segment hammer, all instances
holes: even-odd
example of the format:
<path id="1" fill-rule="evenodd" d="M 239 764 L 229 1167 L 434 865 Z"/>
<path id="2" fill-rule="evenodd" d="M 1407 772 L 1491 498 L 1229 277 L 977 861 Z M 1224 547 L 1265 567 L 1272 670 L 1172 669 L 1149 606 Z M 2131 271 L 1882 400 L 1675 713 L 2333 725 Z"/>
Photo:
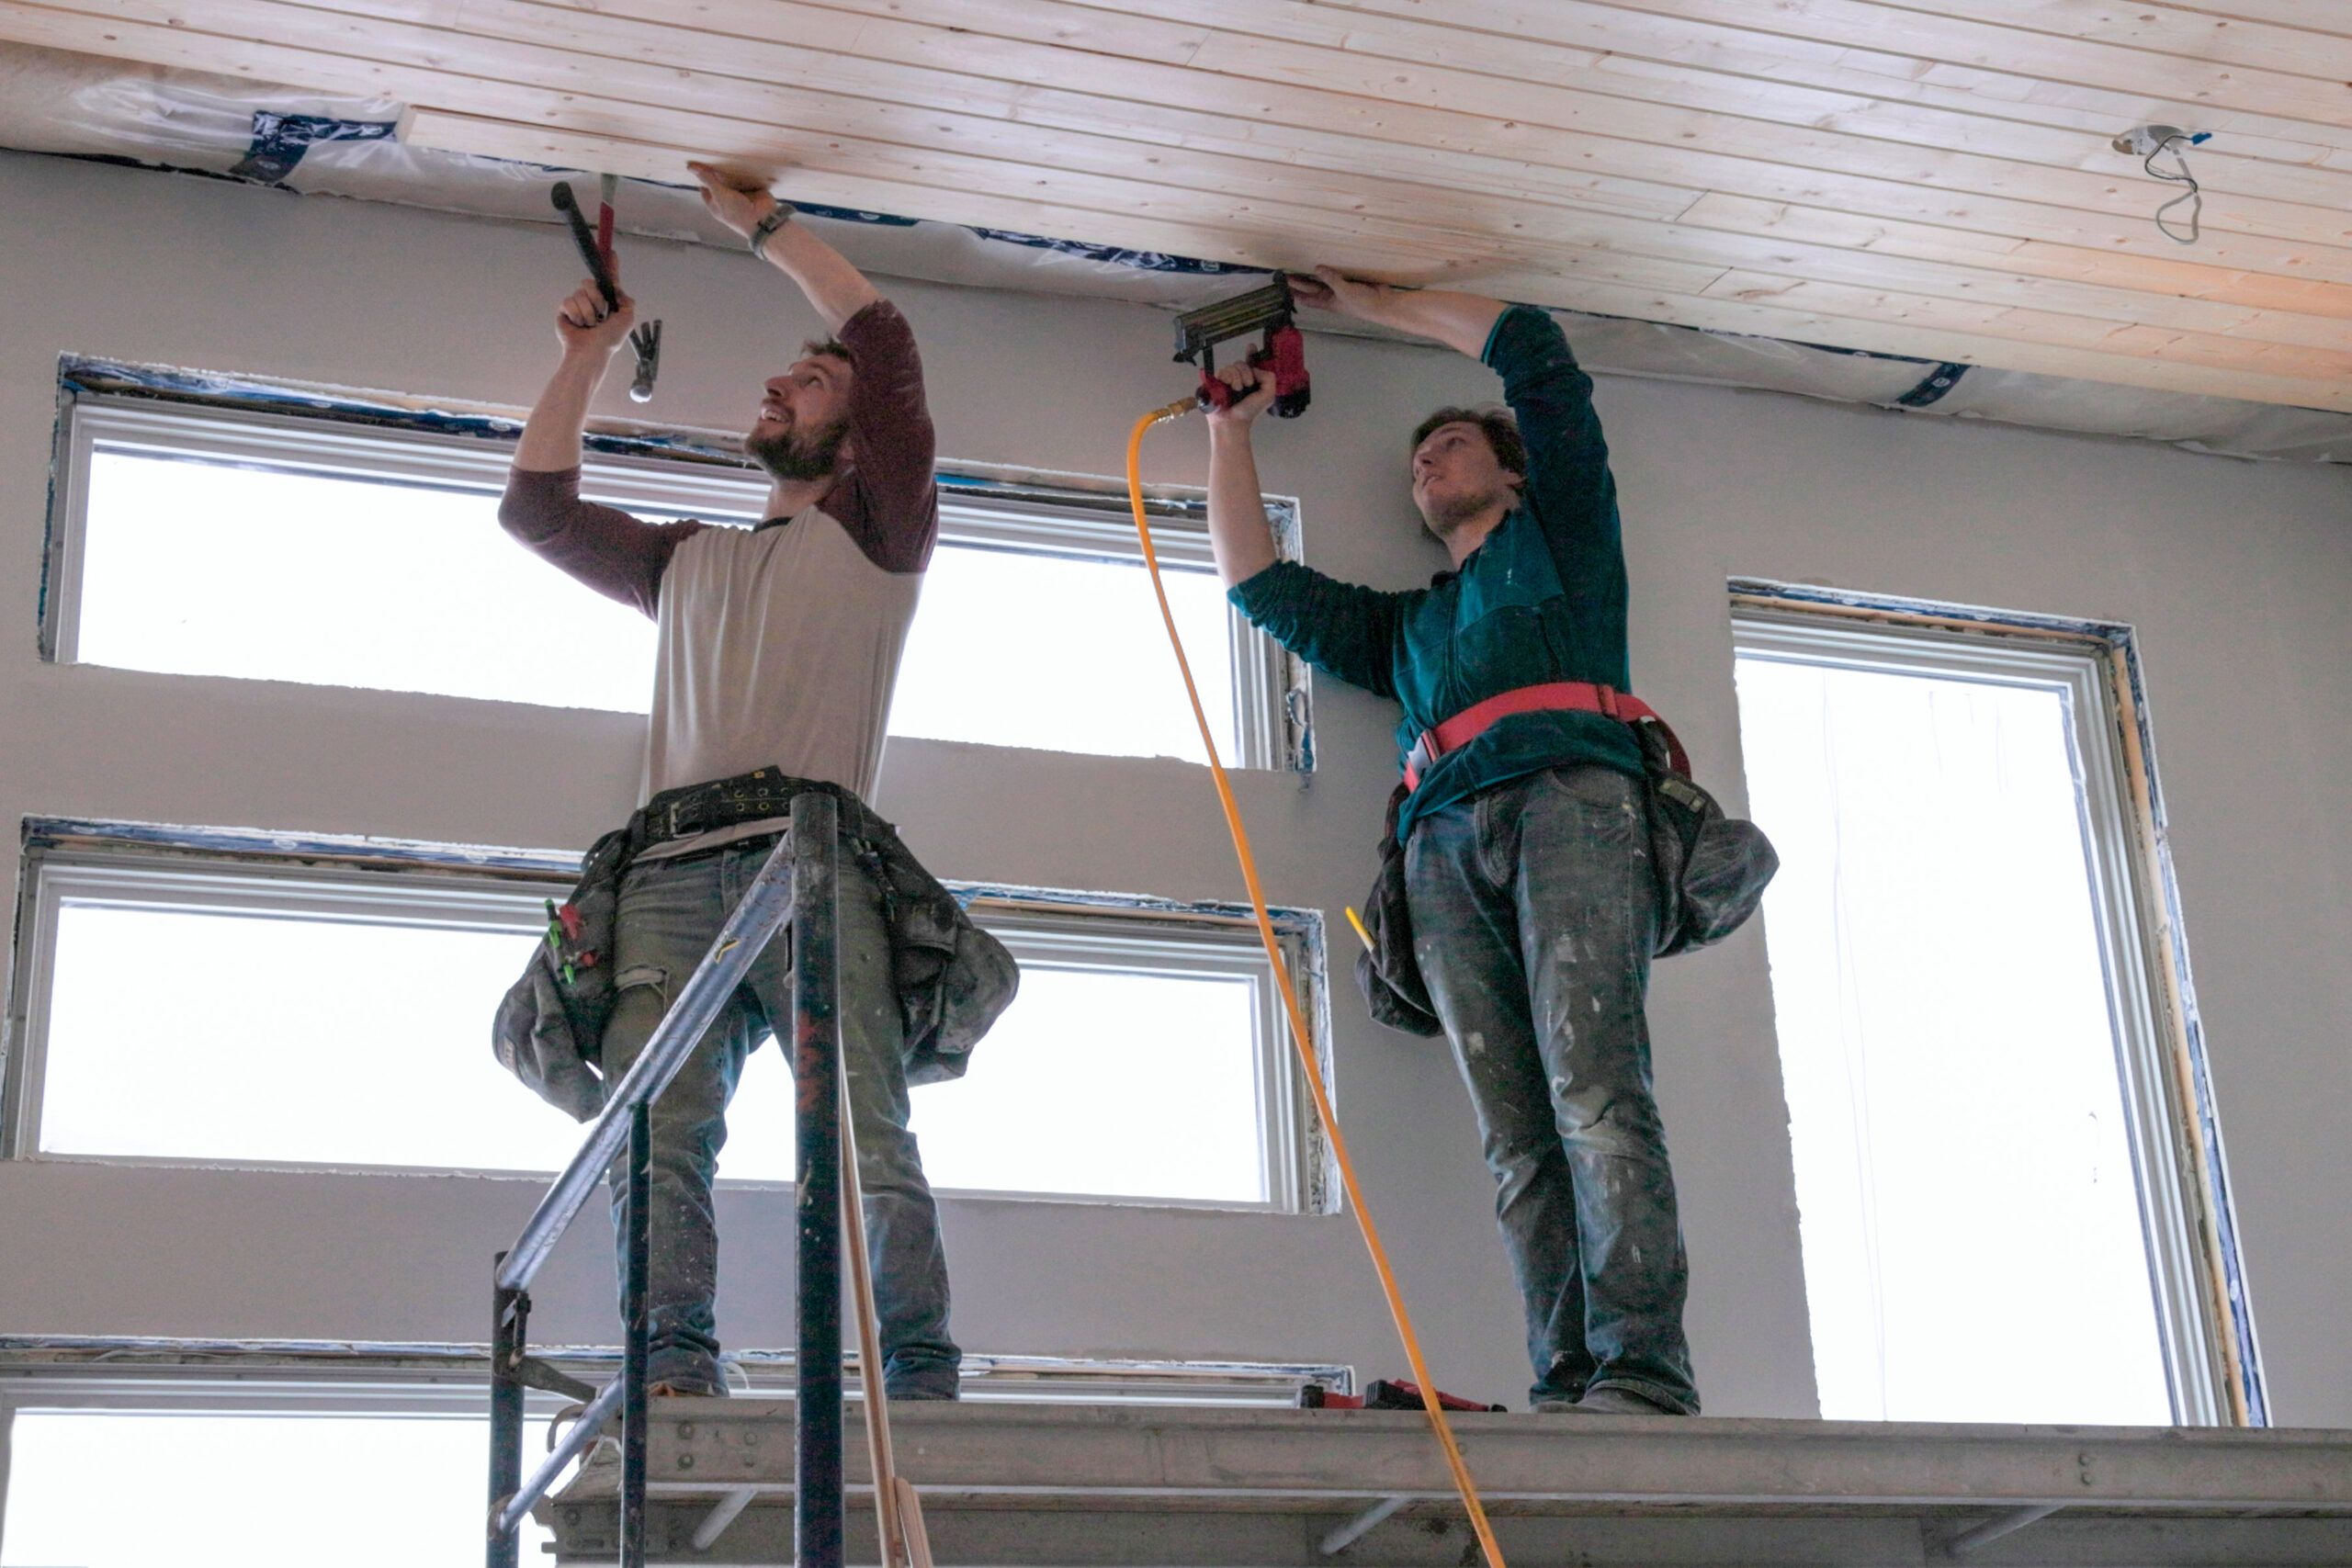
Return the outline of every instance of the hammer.
<path id="1" fill-rule="evenodd" d="M 551 196 L 553 206 L 564 215 L 574 241 L 609 309 L 618 307 L 618 290 L 608 240 L 601 243 L 597 231 L 592 231 L 568 181 L 555 184 Z M 636 360 L 636 375 L 628 394 L 633 401 L 650 402 L 659 367 L 662 323 L 656 321 L 635 327 L 628 337 Z M 608 222 L 611 207 L 606 203 L 603 212 Z"/>

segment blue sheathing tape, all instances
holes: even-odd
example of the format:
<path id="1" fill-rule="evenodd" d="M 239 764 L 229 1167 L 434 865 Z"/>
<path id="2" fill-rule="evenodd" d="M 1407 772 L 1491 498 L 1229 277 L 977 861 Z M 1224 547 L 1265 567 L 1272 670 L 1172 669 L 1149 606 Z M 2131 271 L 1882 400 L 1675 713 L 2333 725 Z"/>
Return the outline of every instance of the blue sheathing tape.
<path id="1" fill-rule="evenodd" d="M 1188 276 L 1247 276 L 1270 274 L 1272 269 L 1213 261 L 1176 254 L 1066 240 L 996 229 L 971 227 L 969 231 L 982 238 L 1069 255 L 1080 259 L 1162 274 Z"/>
<path id="2" fill-rule="evenodd" d="M 231 175 L 268 184 L 279 184 L 290 175 L 311 147 L 322 142 L 390 140 L 398 127 L 394 121 L 354 121 L 317 116 L 291 115 L 264 109 L 254 112 L 251 140 L 245 156 L 227 172 Z"/>
<path id="3" fill-rule="evenodd" d="M 2202 1169 L 2235 1353 L 2235 1365 L 2245 1393 L 2249 1426 L 2267 1427 L 2270 1419 L 2214 1098 L 2207 1046 L 2188 952 L 2186 926 L 2174 862 L 2143 674 L 2133 630 L 2130 625 L 1949 604 L 1883 594 L 1734 578 L 1727 584 L 1732 594 L 1799 605 L 1813 604 L 1905 615 L 1963 618 L 1990 626 L 2095 637 L 2120 656 L 2148 795 L 2149 824 L 2159 897 L 2168 922 L 2168 976 L 2179 1000 L 2194 1118 L 2206 1153 Z"/>
<path id="4" fill-rule="evenodd" d="M 1938 402 L 1958 384 L 1971 367 L 1965 363 L 1947 362 L 1939 365 L 1924 378 L 1894 400 L 1896 406 L 1910 409 L 1927 408 Z"/>
<path id="5" fill-rule="evenodd" d="M 319 415 L 356 423 L 510 443 L 523 428 L 519 418 L 385 404 L 233 377 L 72 355 L 60 358 L 61 395 L 98 394 Z M 752 465 L 738 452 L 688 434 L 667 432 L 619 433 L 592 431 L 583 438 L 588 450 L 609 455 L 659 457 L 742 468 Z"/>
<path id="6" fill-rule="evenodd" d="M 795 201 L 790 204 L 796 211 L 836 220 L 879 226 L 909 228 L 917 226 L 918 220 L 872 210 L 842 208 L 820 204 Z"/>

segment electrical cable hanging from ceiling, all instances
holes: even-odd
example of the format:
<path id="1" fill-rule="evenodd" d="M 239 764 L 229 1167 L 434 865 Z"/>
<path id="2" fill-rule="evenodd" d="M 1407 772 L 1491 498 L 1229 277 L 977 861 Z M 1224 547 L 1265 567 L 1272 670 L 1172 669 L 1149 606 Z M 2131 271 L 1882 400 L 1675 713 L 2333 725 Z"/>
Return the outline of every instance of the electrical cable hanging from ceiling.
<path id="1" fill-rule="evenodd" d="M 2143 159 L 2143 168 L 2154 178 L 2168 183 L 2187 185 L 2188 190 L 2158 209 L 2154 220 L 2160 232 L 2180 243 L 2194 244 L 2199 239 L 2201 216 L 2201 187 L 2188 167 L 2181 144 L 2191 140 L 2177 133 L 2163 141 Z M 2185 202 L 2189 204 L 2188 228 L 2186 235 L 2177 232 L 2167 223 L 2165 214 Z M 2154 159 L 2167 150 L 2171 151 L 2178 167 L 2178 174 L 2168 174 L 2155 167 Z"/>
<path id="2" fill-rule="evenodd" d="M 2165 184 L 2186 186 L 2186 192 L 2159 207 L 2153 218 L 2160 233 L 2180 244 L 2196 244 L 2201 235 L 2201 186 L 2188 166 L 2184 149 L 2201 144 L 2211 138 L 2211 132 L 2190 132 L 2171 125 L 2154 124 L 2135 128 L 2113 139 L 2111 145 L 2120 152 L 2142 157 L 2143 170 L 2152 177 Z M 2167 219 L 2167 213 L 2186 203 L 2189 208 L 2187 231 L 2181 232 Z M 2169 173 L 2156 167 L 2156 159 L 2169 150 L 2178 172 Z"/>

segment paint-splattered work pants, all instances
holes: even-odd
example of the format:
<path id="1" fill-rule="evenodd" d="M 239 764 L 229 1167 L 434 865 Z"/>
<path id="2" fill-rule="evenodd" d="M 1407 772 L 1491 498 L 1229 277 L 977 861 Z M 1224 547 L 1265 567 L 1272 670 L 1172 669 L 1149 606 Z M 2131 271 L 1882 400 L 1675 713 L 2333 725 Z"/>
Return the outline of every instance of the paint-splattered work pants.
<path id="1" fill-rule="evenodd" d="M 1497 1213 L 1524 1300 L 1535 1400 L 1576 1400 L 1590 1388 L 1616 1386 L 1691 1414 L 1699 1407 L 1682 1323 L 1688 1273 L 1671 1174 L 1654 1095 L 1644 1001 L 1659 908 L 1641 782 L 1606 767 L 1585 763 L 1509 780 L 1422 818 L 1406 847 L 1406 880 L 1418 959 L 1479 1119 L 1486 1158 L 1498 1184 Z"/>
<path id="2" fill-rule="evenodd" d="M 948 1336 L 948 1280 L 934 1205 L 912 1133 L 903 1057 L 904 1030 L 879 890 L 861 858 L 844 852 L 838 876 L 841 1028 L 888 1392 L 891 1397 L 955 1397 L 960 1353 Z M 650 1111 L 650 1377 L 686 1393 L 720 1393 L 715 1319 L 718 1250 L 711 1186 L 727 1134 L 726 1111 L 749 1055 L 778 1021 L 790 1037 L 792 979 L 788 935 L 781 933 L 752 964 L 744 981 Z M 769 855 L 774 840 L 762 839 L 684 859 L 639 862 L 623 880 L 616 924 L 617 1002 L 602 1041 L 603 1069 L 615 1078 L 635 1059 Z M 609 1172 L 616 1235 L 626 1237 L 625 1161 Z"/>

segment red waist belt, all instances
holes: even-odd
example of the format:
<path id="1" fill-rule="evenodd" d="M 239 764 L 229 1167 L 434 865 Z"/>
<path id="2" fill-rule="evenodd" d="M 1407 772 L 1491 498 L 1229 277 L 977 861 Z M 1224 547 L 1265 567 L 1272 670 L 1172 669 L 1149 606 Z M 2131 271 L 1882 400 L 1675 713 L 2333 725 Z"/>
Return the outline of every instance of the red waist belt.
<path id="1" fill-rule="evenodd" d="M 1404 778 L 1408 790 L 1417 789 L 1423 771 L 1445 754 L 1461 749 L 1507 716 L 1547 711 L 1579 711 L 1598 713 L 1628 725 L 1649 721 L 1665 728 L 1663 719 L 1645 702 L 1601 684 L 1563 681 L 1516 688 L 1476 704 L 1423 732 L 1405 760 Z M 1665 732 L 1675 769 L 1687 774 L 1690 767 L 1679 741 L 1668 728 Z"/>

